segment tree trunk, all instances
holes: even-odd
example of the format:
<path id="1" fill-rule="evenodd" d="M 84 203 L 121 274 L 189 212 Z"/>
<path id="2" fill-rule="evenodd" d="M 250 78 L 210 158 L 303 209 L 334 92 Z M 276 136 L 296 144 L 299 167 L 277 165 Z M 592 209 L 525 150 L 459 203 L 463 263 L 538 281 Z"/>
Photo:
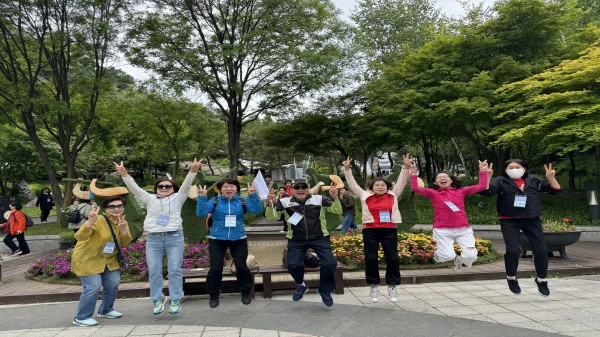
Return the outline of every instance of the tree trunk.
<path id="1" fill-rule="evenodd" d="M 575 183 L 576 165 L 574 158 L 573 152 L 569 152 L 568 155 L 569 160 L 570 164 L 569 175 L 569 184 L 568 182 L 569 187 L 569 191 L 570 193 L 576 189 Z"/>
<path id="2" fill-rule="evenodd" d="M 211 163 L 211 159 L 208 155 L 207 158 L 207 164 L 211 173 L 211 175 L 215 175 L 214 170 Z"/>
<path id="3" fill-rule="evenodd" d="M 233 120 L 228 121 L 228 149 L 230 161 L 230 168 L 229 177 L 234 179 L 237 178 L 238 173 L 240 148 L 240 139 L 242 127 L 242 123 L 241 118 L 236 118 Z"/>
<path id="4" fill-rule="evenodd" d="M 455 137 L 451 137 L 451 140 L 454 147 L 459 157 L 464 170 L 465 170 L 465 174 L 466 176 L 470 176 L 470 173 L 465 161 L 464 156 L 461 150 Z"/>

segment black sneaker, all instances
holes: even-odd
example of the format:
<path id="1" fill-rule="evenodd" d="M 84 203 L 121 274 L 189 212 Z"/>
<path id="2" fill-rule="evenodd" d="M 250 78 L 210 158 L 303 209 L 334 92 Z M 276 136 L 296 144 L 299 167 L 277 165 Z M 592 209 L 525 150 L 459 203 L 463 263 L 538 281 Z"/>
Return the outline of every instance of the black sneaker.
<path id="1" fill-rule="evenodd" d="M 324 291 L 318 290 L 319 295 L 321 295 L 322 300 L 324 304 L 328 307 L 331 307 L 333 304 L 333 300 L 330 294 L 330 292 L 326 292 Z"/>
<path id="2" fill-rule="evenodd" d="M 537 285 L 539 294 L 545 297 L 547 297 L 550 295 L 550 291 L 548 287 L 548 282 L 546 281 L 539 282 L 537 278 L 534 279 L 536 285 Z"/>
<path id="3" fill-rule="evenodd" d="M 209 302 L 209 306 L 212 308 L 216 308 L 219 304 L 219 298 L 218 296 L 212 297 L 212 295 Z"/>
<path id="4" fill-rule="evenodd" d="M 244 305 L 246 305 L 250 304 L 252 299 L 251 298 L 250 294 L 242 294 L 241 300 Z"/>
<path id="5" fill-rule="evenodd" d="M 515 279 L 507 279 L 508 285 L 510 290 L 515 294 L 519 294 L 521 293 L 521 289 L 517 280 Z"/>
<path id="6" fill-rule="evenodd" d="M 302 299 L 304 294 L 310 289 L 306 286 L 304 285 L 298 285 L 296 290 L 294 294 L 293 295 L 293 301 L 298 301 Z"/>

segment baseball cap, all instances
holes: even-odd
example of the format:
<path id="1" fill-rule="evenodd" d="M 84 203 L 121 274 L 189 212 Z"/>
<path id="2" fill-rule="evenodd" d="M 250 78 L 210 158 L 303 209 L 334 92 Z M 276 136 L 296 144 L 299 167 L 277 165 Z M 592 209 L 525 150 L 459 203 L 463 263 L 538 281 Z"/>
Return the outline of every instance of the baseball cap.
<path id="1" fill-rule="evenodd" d="M 306 179 L 300 178 L 296 178 L 298 179 L 294 179 L 293 184 L 292 186 L 295 187 L 295 186 L 304 184 L 308 186 L 310 189 L 310 184 L 308 183 Z"/>

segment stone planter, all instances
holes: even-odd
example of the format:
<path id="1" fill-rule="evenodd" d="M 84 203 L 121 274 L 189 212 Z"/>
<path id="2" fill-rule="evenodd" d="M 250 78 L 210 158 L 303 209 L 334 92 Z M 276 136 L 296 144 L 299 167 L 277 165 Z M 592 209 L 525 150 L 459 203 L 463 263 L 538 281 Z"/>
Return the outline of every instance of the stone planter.
<path id="1" fill-rule="evenodd" d="M 546 244 L 547 251 L 550 255 L 555 251 L 559 252 L 561 258 L 567 261 L 571 260 L 566 253 L 565 247 L 569 245 L 573 244 L 578 241 L 581 235 L 582 231 L 578 230 L 579 231 L 559 232 L 544 232 L 544 237 Z M 527 238 L 524 233 L 520 233 L 521 257 L 525 257 L 526 253 L 531 250 L 531 246 Z"/>

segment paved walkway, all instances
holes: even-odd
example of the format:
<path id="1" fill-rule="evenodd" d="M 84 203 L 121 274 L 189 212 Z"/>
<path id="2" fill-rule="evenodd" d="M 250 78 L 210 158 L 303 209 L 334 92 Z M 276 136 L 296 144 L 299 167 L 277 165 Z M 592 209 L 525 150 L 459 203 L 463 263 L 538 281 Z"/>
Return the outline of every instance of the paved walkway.
<path id="1" fill-rule="evenodd" d="M 176 315 L 163 314 L 156 316 L 150 315 L 151 305 L 148 298 L 117 300 L 116 308 L 124 313 L 124 317 L 116 320 L 98 319 L 100 326 L 89 328 L 72 327 L 71 321 L 77 302 L 0 306 L 0 336 L 186 336 L 397 336 L 401 335 L 412 336 L 555 336 L 559 333 L 570 336 L 600 336 L 600 275 L 550 279 L 551 296 L 547 298 L 538 295 L 532 279 L 521 279 L 522 295 L 512 295 L 503 280 L 423 284 L 400 286 L 398 303 L 389 302 L 384 288 L 379 303 L 371 303 L 367 287 L 347 288 L 345 295 L 334 295 L 335 305 L 331 308 L 324 307 L 316 293 L 309 292 L 301 302 L 292 302 L 289 294 L 276 295 L 272 300 L 257 299 L 247 306 L 242 305 L 238 295 L 223 295 L 221 305 L 215 309 L 210 309 L 205 296 L 192 296 L 184 302 L 182 312 Z"/>

